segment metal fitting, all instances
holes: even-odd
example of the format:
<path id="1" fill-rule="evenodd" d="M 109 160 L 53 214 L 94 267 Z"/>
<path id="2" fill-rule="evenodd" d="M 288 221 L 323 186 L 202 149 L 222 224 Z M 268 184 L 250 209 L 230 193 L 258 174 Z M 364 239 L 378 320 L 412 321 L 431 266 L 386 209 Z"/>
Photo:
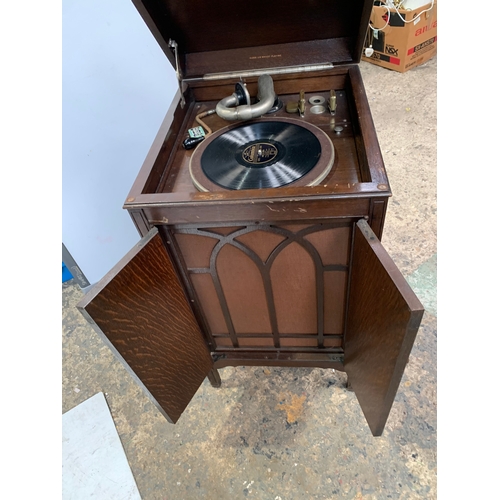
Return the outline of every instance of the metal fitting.
<path id="1" fill-rule="evenodd" d="M 258 86 L 257 103 L 253 104 L 238 105 L 240 102 L 240 97 L 236 92 L 220 101 L 216 107 L 216 111 L 219 117 L 229 121 L 247 120 L 259 117 L 267 113 L 274 105 L 276 98 L 273 81 L 270 75 L 264 74 L 259 77 L 258 82 Z"/>

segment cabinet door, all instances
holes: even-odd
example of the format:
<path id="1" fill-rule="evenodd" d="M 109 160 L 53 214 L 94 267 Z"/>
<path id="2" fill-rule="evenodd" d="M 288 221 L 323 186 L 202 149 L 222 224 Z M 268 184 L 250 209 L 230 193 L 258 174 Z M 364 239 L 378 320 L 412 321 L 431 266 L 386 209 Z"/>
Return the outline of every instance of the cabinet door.
<path id="1" fill-rule="evenodd" d="M 77 306 L 84 316 L 89 320 L 157 407 L 170 422 L 175 423 L 194 395 L 207 374 L 213 368 L 213 362 L 174 267 L 157 229 L 153 228 L 108 274 L 87 293 Z"/>
<path id="2" fill-rule="evenodd" d="M 345 343 L 345 368 L 351 386 L 356 395 L 373 435 L 381 436 L 392 405 L 424 312 L 422 305 L 365 220 L 359 220 L 354 229 L 352 268 L 349 293 Z"/>

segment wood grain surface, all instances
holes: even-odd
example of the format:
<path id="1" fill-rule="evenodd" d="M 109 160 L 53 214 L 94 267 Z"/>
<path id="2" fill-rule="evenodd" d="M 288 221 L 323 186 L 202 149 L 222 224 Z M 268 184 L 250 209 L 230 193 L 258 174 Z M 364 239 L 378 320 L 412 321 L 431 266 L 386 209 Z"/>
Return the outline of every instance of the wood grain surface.
<path id="1" fill-rule="evenodd" d="M 287 187 L 304 187 L 317 178 L 319 172 L 324 171 L 332 154 L 330 150 L 333 143 L 336 159 L 330 172 L 320 184 L 332 186 L 339 183 L 356 183 L 362 180 L 359 170 L 359 162 L 354 134 L 355 125 L 352 120 L 357 120 L 357 116 L 352 113 L 349 97 L 345 90 L 339 89 L 337 93 L 337 106 L 334 123 L 329 112 L 318 115 L 310 114 L 308 102 L 305 119 L 300 119 L 298 114 L 286 113 L 287 104 L 297 102 L 301 87 L 295 80 L 295 86 L 286 90 L 286 94 L 278 94 L 283 103 L 283 108 L 275 113 L 254 120 L 254 123 L 285 120 L 296 125 L 302 125 L 316 135 L 322 146 L 322 156 L 317 166 L 302 179 L 291 184 Z M 188 170 L 191 162 L 194 175 L 210 192 L 226 192 L 227 190 L 209 181 L 202 173 L 200 159 L 210 142 L 231 127 L 238 127 L 242 123 L 232 124 L 214 114 L 206 118 L 205 122 L 212 129 L 213 134 L 199 145 L 196 149 L 187 151 L 183 147 L 173 150 L 168 166 L 170 174 L 163 176 L 164 183 L 158 185 L 157 192 L 172 193 L 197 193 Z M 197 102 L 186 117 L 185 129 L 180 135 L 188 135 L 187 129 L 199 125 L 195 120 L 197 115 L 215 108 L 219 100 Z M 306 100 L 315 94 L 328 100 L 332 83 L 327 80 L 322 83 L 326 86 L 317 91 L 306 87 Z M 333 130 L 336 123 L 345 127 L 341 134 L 336 134 Z M 255 192 L 249 192 L 247 196 L 255 196 Z M 233 84 L 229 94 L 235 91 Z M 228 96 L 222 94 L 220 98 Z M 152 182 L 147 186 L 153 186 Z"/>
<path id="2" fill-rule="evenodd" d="M 213 366 L 211 357 L 162 240 L 156 228 L 150 231 L 106 276 L 87 293 L 77 306 L 95 325 L 115 353 L 138 380 L 160 410 L 171 422 L 175 423 Z"/>
<path id="3" fill-rule="evenodd" d="M 178 43 L 183 74 L 187 77 L 201 76 L 206 73 L 307 64 L 314 62 L 333 62 L 340 64 L 359 62 L 372 4 L 371 0 L 337 0 L 333 2 L 315 2 L 312 6 L 289 0 L 254 0 L 251 4 L 216 0 L 211 1 L 193 0 L 189 3 L 178 0 L 133 0 L 134 4 L 173 66 L 172 50 L 168 46 L 169 39 L 174 39 Z"/>
<path id="4" fill-rule="evenodd" d="M 331 172 L 318 186 L 300 187 L 289 186 L 257 190 L 227 190 L 206 193 L 196 190 L 189 174 L 189 162 L 194 150 L 187 151 L 181 146 L 182 138 L 186 136 L 188 128 L 196 125 L 195 117 L 198 113 L 214 108 L 219 99 L 233 92 L 236 79 L 229 78 L 215 82 L 190 82 L 194 87 L 186 92 L 187 106 L 183 109 L 177 108 L 171 128 L 164 122 L 153 147 L 141 170 L 125 204 L 126 209 L 140 211 L 150 225 L 172 224 L 213 223 L 218 224 L 231 222 L 238 224 L 243 221 L 284 221 L 292 219 L 327 219 L 333 217 L 368 217 L 376 235 L 381 236 L 387 200 L 391 194 L 366 96 L 358 68 L 342 67 L 324 71 L 315 76 L 306 74 L 292 78 L 288 75 L 274 75 L 276 91 L 285 105 L 274 117 L 289 117 L 285 110 L 287 101 L 297 101 L 299 89 L 305 89 L 306 96 L 319 95 L 326 98 L 333 87 L 337 92 L 337 106 L 335 122 L 345 125 L 344 130 L 338 134 L 331 130 L 332 122 L 329 114 L 314 115 L 307 111 L 305 121 L 318 127 L 330 137 L 335 149 L 335 161 Z M 214 132 L 228 124 L 214 114 L 205 119 Z M 209 90 L 213 92 L 202 96 L 200 92 Z M 198 94 L 193 102 L 193 90 Z M 252 80 L 248 86 L 256 85 Z M 252 94 L 257 90 L 252 87 Z"/>
<path id="5" fill-rule="evenodd" d="M 374 436 L 380 436 L 383 431 L 421 321 L 424 309 L 422 305 L 365 220 L 361 220 L 356 224 L 353 246 L 352 268 L 344 349 L 345 353 L 345 370 L 372 432 Z"/>
<path id="6" fill-rule="evenodd" d="M 311 256 L 303 247 L 296 243 L 291 243 L 277 256 L 270 272 L 277 318 L 279 333 L 299 333 L 318 334 L 316 279 L 317 273 Z"/>

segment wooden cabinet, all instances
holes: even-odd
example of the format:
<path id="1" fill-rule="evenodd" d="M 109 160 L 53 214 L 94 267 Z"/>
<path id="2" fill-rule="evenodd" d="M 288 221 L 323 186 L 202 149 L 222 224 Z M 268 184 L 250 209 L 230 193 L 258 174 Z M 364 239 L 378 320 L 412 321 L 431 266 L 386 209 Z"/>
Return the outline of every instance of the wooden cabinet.
<path id="1" fill-rule="evenodd" d="M 183 2 L 134 2 L 181 77 L 183 97 L 170 121 L 167 117 L 124 204 L 143 239 L 83 298 L 78 307 L 92 323 L 166 417 L 175 423 L 206 376 L 214 386 L 220 385 L 217 367 L 245 365 L 333 368 L 345 371 L 374 436 L 382 433 L 422 317 L 424 309 L 380 243 L 390 189 L 358 66 L 371 7 L 371 1 L 341 1 L 321 7 L 300 31 L 303 39 L 297 40 L 285 29 L 289 20 L 270 32 L 267 19 L 261 26 L 252 15 L 240 27 L 249 37 L 227 30 L 238 41 L 228 47 L 226 39 L 215 32 L 201 51 L 198 37 L 206 27 L 200 17 L 206 9 L 206 2 L 194 2 L 192 24 L 178 14 Z M 278 188 L 228 189 L 210 183 L 204 192 L 194 180 L 192 157 L 202 149 L 187 150 L 181 145 L 198 118 L 234 91 L 236 83 L 244 82 L 251 97 L 257 95 L 259 75 L 270 74 L 282 107 L 246 123 L 286 122 L 306 124 L 326 141 L 321 153 L 335 158 L 322 182 L 306 183 L 303 179 Z M 310 97 L 328 100 L 333 91 L 336 98 L 336 113 L 311 113 Z M 238 127 L 213 114 L 203 119 L 216 135 Z M 304 116 L 287 113 L 304 92 L 307 107 Z M 221 17 L 206 23 L 227 26 Z M 178 37 L 174 44 L 167 34 Z"/>

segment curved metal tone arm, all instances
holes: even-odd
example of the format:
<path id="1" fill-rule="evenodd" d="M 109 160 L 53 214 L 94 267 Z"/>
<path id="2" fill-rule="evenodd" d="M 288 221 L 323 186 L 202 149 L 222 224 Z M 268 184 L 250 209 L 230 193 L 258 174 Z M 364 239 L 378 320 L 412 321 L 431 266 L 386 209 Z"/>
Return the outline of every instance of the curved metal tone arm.
<path id="1" fill-rule="evenodd" d="M 216 109 L 217 114 L 222 118 L 229 121 L 247 120 L 261 116 L 268 112 L 273 106 L 276 98 L 273 81 L 270 75 L 264 74 L 259 77 L 258 82 L 258 92 L 257 96 L 258 102 L 251 105 L 250 104 L 238 106 L 238 97 L 236 93 L 223 99 L 217 104 Z"/>

